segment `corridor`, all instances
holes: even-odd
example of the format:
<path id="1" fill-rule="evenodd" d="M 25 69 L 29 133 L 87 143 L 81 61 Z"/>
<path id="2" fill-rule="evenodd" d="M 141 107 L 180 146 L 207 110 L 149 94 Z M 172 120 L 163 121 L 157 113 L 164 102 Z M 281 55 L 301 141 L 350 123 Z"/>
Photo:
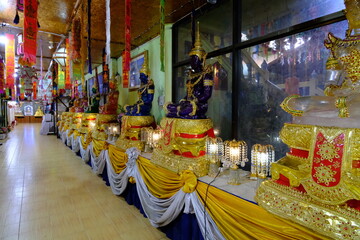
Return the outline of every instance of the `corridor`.
<path id="1" fill-rule="evenodd" d="M 115 196 L 100 177 L 96 176 L 88 166 L 55 136 L 43 136 L 39 134 L 41 124 L 19 124 L 14 129 L 0 148 L 0 239 L 24 239 L 28 240 L 53 239 L 69 239 L 80 240 L 84 239 L 129 240 L 154 240 L 167 239 L 164 233 L 151 226 L 148 220 L 141 215 L 138 209 L 127 204 L 123 198 Z"/>

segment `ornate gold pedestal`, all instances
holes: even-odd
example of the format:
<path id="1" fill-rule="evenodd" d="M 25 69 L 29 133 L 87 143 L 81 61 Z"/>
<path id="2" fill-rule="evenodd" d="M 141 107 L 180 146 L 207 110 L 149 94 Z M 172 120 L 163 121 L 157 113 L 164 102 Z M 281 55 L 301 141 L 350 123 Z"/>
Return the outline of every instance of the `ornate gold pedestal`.
<path id="1" fill-rule="evenodd" d="M 116 115 L 104 114 L 98 114 L 96 118 L 96 122 L 95 129 L 92 134 L 93 139 L 104 141 L 106 141 L 108 137 L 106 131 L 110 124 L 118 122 L 117 121 L 117 117 Z"/>
<path id="2" fill-rule="evenodd" d="M 189 119 L 167 118 L 163 118 L 160 123 L 161 127 L 164 131 L 164 138 L 160 141 L 159 148 L 154 150 L 151 161 L 155 164 L 175 172 L 179 173 L 184 170 L 191 170 L 199 177 L 207 175 L 209 166 L 208 162 L 205 158 L 205 140 L 208 135 L 213 136 L 213 122 L 209 119 L 201 119 L 195 120 Z"/>
<path id="3" fill-rule="evenodd" d="M 116 146 L 124 150 L 128 148 L 135 147 L 142 151 L 144 150 L 144 143 L 140 141 L 141 139 L 141 128 L 145 127 L 149 127 L 153 125 L 155 121 L 153 116 L 123 116 L 122 119 L 121 132 L 120 136 L 116 142 Z"/>
<path id="4" fill-rule="evenodd" d="M 290 150 L 287 155 L 271 166 L 272 180 L 263 182 L 259 188 L 256 197 L 259 205 L 271 212 L 282 217 L 287 218 L 332 238 L 360 239 L 360 211 L 350 207 L 350 205 L 360 208 L 360 129 L 351 128 L 328 127 L 309 125 L 285 124 L 280 133 L 281 140 L 289 146 Z"/>

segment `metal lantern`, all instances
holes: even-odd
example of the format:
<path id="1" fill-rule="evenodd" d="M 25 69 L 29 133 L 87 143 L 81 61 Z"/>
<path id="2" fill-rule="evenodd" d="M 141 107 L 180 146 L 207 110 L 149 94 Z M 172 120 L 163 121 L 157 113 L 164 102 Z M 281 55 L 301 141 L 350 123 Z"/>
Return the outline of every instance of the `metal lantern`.
<path id="1" fill-rule="evenodd" d="M 208 175 L 212 177 L 214 177 L 217 175 L 220 162 L 222 159 L 224 152 L 224 145 L 222 140 L 220 137 L 214 138 L 207 137 L 206 140 L 206 159 L 208 160 L 209 164 L 209 171 Z"/>
<path id="2" fill-rule="evenodd" d="M 275 161 L 275 157 L 274 148 L 272 145 L 268 145 L 255 144 L 252 148 L 251 155 L 252 153 L 251 162 L 251 179 L 255 179 L 259 178 L 263 179 L 270 175 L 270 169 L 271 163 Z"/>

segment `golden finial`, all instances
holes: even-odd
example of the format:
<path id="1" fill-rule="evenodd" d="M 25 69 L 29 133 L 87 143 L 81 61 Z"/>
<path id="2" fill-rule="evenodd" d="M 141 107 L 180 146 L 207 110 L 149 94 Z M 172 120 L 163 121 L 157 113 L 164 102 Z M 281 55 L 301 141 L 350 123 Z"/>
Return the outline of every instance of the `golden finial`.
<path id="1" fill-rule="evenodd" d="M 197 27 L 195 39 L 195 43 L 193 48 L 192 49 L 189 54 L 190 56 L 195 55 L 202 59 L 206 56 L 206 52 L 205 51 L 202 47 L 200 35 L 200 31 L 199 22 L 197 22 Z"/>
<path id="2" fill-rule="evenodd" d="M 359 15 L 360 7 L 360 0 L 344 0 L 345 5 L 346 9 L 345 10 L 345 14 L 349 24 L 349 28 L 350 30 L 355 29 L 359 29 L 360 27 L 360 13 Z"/>
<path id="3" fill-rule="evenodd" d="M 141 69 L 140 68 L 140 73 L 143 73 L 147 76 L 149 76 L 150 72 L 148 68 L 148 64 L 147 57 L 145 57 L 144 60 L 144 62 Z"/>

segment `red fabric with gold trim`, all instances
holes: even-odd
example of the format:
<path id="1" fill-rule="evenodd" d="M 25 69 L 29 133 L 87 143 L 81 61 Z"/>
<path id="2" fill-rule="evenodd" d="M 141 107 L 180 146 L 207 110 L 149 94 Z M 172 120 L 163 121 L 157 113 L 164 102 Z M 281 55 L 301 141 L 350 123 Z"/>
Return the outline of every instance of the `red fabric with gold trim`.
<path id="1" fill-rule="evenodd" d="M 5 83 L 5 67 L 4 63 L 2 59 L 0 59 L 0 93 L 4 93 Z"/>
<path id="2" fill-rule="evenodd" d="M 10 34 L 5 34 L 7 41 L 5 48 L 5 54 L 6 74 L 6 87 L 9 88 L 13 89 L 14 87 L 14 83 L 15 63 L 15 42 L 14 35 Z"/>
<path id="3" fill-rule="evenodd" d="M 200 157 L 205 155 L 207 153 L 204 151 L 200 151 L 198 156 L 194 156 L 191 152 L 185 152 L 181 153 L 180 151 L 176 150 L 175 150 L 172 152 L 176 155 L 183 156 L 189 158 L 195 158 Z"/>
<path id="4" fill-rule="evenodd" d="M 38 4 L 37 0 L 25 0 L 24 3 L 24 44 L 23 42 L 24 48 L 24 56 L 23 56 L 19 59 L 19 63 L 22 65 L 30 66 L 30 67 L 36 64 L 37 39 L 38 25 L 37 16 Z"/>
<path id="5" fill-rule="evenodd" d="M 308 158 L 309 154 L 309 151 L 298 149 L 294 148 L 290 148 L 290 152 L 289 153 L 294 156 L 304 158 Z"/>
<path id="6" fill-rule="evenodd" d="M 131 0 L 125 0 L 125 49 L 123 55 L 123 87 L 126 88 L 128 87 L 129 79 L 130 61 L 131 41 Z"/>
<path id="7" fill-rule="evenodd" d="M 353 160 L 352 163 L 352 168 L 360 168 L 360 160 Z"/>
<path id="8" fill-rule="evenodd" d="M 341 177 L 341 172 L 342 160 L 344 148 L 345 134 L 343 133 L 339 135 L 331 141 L 327 140 L 323 134 L 320 131 L 317 136 L 314 151 L 313 161 L 312 168 L 312 179 L 318 184 L 325 187 L 332 187 L 338 185 L 340 181 Z"/>
<path id="9" fill-rule="evenodd" d="M 37 83 L 35 80 L 33 83 L 33 100 L 36 100 L 37 98 Z"/>
<path id="10" fill-rule="evenodd" d="M 69 38 L 67 38 L 66 41 L 66 60 L 65 77 L 65 89 L 70 89 L 72 88 L 71 77 L 71 62 L 70 47 Z"/>
<path id="11" fill-rule="evenodd" d="M 171 135 L 174 121 L 167 121 L 166 124 L 164 134 L 164 145 L 168 146 L 171 142 Z"/>

